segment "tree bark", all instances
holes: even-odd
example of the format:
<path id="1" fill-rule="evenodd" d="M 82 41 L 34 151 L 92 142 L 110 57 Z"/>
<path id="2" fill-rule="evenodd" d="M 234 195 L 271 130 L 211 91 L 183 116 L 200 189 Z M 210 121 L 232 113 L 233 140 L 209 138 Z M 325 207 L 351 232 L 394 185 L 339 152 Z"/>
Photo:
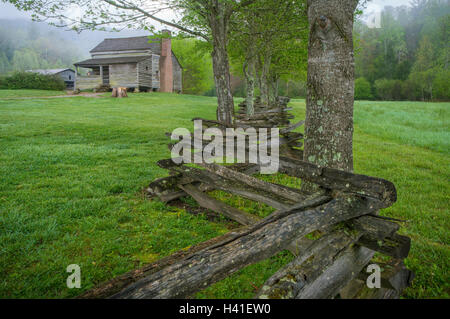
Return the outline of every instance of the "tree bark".
<path id="1" fill-rule="evenodd" d="M 352 33 L 354 12 L 358 2 L 357 0 L 308 0 L 308 18 L 310 26 L 310 32 L 308 52 L 307 107 L 306 115 L 304 159 L 310 162 L 325 166 L 349 171 L 353 171 L 353 151 L 352 147 L 353 127 L 354 79 L 354 61 Z"/>
<path id="2" fill-rule="evenodd" d="M 279 89 L 278 84 L 279 86 L 279 79 L 277 75 L 273 74 L 270 76 L 269 99 L 269 105 L 276 105 L 277 101 L 278 93 Z"/>
<path id="3" fill-rule="evenodd" d="M 266 50 L 268 51 L 264 54 L 264 60 L 262 63 L 260 75 L 260 85 L 261 105 L 264 107 L 268 108 L 269 106 L 269 76 L 271 61 L 271 54 L 270 50 Z"/>
<path id="4" fill-rule="evenodd" d="M 246 68 L 244 68 L 245 79 L 246 81 L 246 112 L 247 116 L 252 116 L 254 113 L 254 102 L 255 80 L 255 75 L 256 59 L 253 45 L 249 46 L 248 54 L 246 60 Z"/>
<path id="5" fill-rule="evenodd" d="M 125 87 L 116 87 L 118 88 L 113 88 L 112 93 L 112 97 L 120 98 L 124 97 L 128 97 L 127 92 L 127 88 Z"/>
<path id="6" fill-rule="evenodd" d="M 212 56 L 213 66 L 213 70 L 215 82 L 218 101 L 217 116 L 217 120 L 228 126 L 231 126 L 233 122 L 234 110 L 234 102 L 231 89 L 231 78 L 229 68 L 229 62 L 227 48 L 227 37 L 229 17 L 226 9 L 226 5 L 218 1 L 214 1 L 214 5 L 212 6 L 208 16 L 210 26 L 212 35 L 213 47 Z"/>

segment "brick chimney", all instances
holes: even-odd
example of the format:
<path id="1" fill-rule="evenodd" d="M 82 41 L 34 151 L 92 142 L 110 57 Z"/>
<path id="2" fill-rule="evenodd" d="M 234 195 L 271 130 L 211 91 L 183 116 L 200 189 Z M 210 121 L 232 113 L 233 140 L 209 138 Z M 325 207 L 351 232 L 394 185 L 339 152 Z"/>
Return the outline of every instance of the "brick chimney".
<path id="1" fill-rule="evenodd" d="M 160 92 L 168 92 L 173 93 L 173 66 L 172 61 L 171 38 L 163 38 L 161 43 L 161 47 L 160 66 Z M 171 32 L 168 30 L 162 30 L 162 33 L 171 36 Z"/>

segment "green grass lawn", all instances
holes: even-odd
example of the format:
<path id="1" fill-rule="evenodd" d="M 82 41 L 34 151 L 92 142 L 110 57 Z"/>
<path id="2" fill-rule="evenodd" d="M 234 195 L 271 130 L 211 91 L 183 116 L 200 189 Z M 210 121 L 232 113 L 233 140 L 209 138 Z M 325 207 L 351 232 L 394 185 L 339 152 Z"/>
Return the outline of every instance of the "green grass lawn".
<path id="1" fill-rule="evenodd" d="M 101 282 L 195 244 L 228 232 L 232 223 L 222 218 L 212 222 L 203 215 L 192 215 L 183 210 L 165 205 L 157 200 L 150 201 L 143 198 L 142 189 L 152 180 L 168 173 L 155 165 L 157 160 L 170 157 L 164 133 L 179 127 L 192 128 L 191 117 L 215 118 L 215 98 L 157 93 L 145 94 L 132 94 L 126 99 L 76 97 L 61 99 L 2 100 L 6 93 L 0 92 L 0 298 L 21 297 L 73 297 Z M 414 285 L 405 292 L 405 298 L 449 297 L 449 164 L 449 103 L 375 102 L 357 102 L 355 106 L 355 166 L 358 173 L 386 178 L 396 184 L 399 201 L 392 207 L 383 211 L 384 215 L 408 220 L 401 231 L 412 238 L 412 249 L 406 265 L 417 274 Z M 270 259 L 247 268 L 197 294 L 201 298 L 250 298 L 264 281 L 278 269 L 292 259 L 290 253 L 284 252 Z M 82 273 L 82 289 L 66 289 L 66 267 L 70 264 L 80 264 Z M 268 207 L 217 194 L 253 213 L 268 214 Z M 304 118 L 305 101 L 295 100 L 291 104 L 298 119 Z M 293 183 L 292 179 L 276 175 L 269 178 L 280 183 Z M 15 91 L 20 95 L 28 93 Z"/>
<path id="2" fill-rule="evenodd" d="M 43 90 L 39 90 L 25 89 L 23 90 L 0 90 L 0 99 L 9 98 L 14 98 L 35 97 L 46 97 L 51 96 L 66 95 L 65 91 Z"/>

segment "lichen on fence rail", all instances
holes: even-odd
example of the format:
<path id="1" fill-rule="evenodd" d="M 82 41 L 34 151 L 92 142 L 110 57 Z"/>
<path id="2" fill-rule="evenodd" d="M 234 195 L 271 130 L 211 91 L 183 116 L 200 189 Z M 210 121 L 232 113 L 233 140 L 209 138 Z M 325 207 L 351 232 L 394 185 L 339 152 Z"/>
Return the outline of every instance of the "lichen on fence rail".
<path id="1" fill-rule="evenodd" d="M 351 282 L 357 280 L 359 274 L 371 259 L 377 247 L 363 247 L 371 240 L 383 241 L 397 236 L 398 224 L 377 218 L 376 214 L 379 209 L 392 205 L 397 197 L 392 183 L 381 179 L 323 168 L 305 162 L 282 158 L 279 162 L 288 161 L 291 168 L 296 166 L 303 178 L 313 181 L 320 177 L 321 192 L 317 194 L 303 194 L 298 190 L 260 180 L 242 172 L 244 165 L 227 167 L 214 164 L 206 164 L 201 168 L 175 164 L 170 160 L 159 161 L 159 165 L 173 173 L 170 177 L 153 182 L 149 190 L 155 197 L 167 191 L 183 192 L 183 196 L 191 195 L 202 206 L 233 219 L 246 227 L 189 255 L 185 255 L 146 277 L 138 276 L 135 282 L 119 292 L 111 290 L 111 298 L 185 298 L 251 264 L 264 260 L 285 249 L 297 250 L 297 258 L 267 282 L 257 296 L 264 298 L 319 298 L 334 297 Z M 277 209 L 274 213 L 261 220 L 210 197 L 206 191 L 222 189 L 256 201 L 263 199 Z M 313 241 L 302 238 L 315 230 L 322 230 L 323 236 Z M 383 296 L 396 296 L 399 294 L 384 294 Z M 319 176 L 311 172 L 321 172 Z M 331 241 L 334 245 L 324 245 Z"/>

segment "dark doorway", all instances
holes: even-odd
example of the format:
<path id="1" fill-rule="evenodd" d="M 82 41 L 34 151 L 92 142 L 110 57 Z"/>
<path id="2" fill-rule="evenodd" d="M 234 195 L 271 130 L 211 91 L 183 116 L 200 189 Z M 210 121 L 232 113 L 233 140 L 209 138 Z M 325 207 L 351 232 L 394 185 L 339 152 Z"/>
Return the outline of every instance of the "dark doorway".
<path id="1" fill-rule="evenodd" d="M 103 66 L 103 75 L 102 82 L 104 85 L 108 85 L 110 84 L 109 73 L 109 66 Z"/>

